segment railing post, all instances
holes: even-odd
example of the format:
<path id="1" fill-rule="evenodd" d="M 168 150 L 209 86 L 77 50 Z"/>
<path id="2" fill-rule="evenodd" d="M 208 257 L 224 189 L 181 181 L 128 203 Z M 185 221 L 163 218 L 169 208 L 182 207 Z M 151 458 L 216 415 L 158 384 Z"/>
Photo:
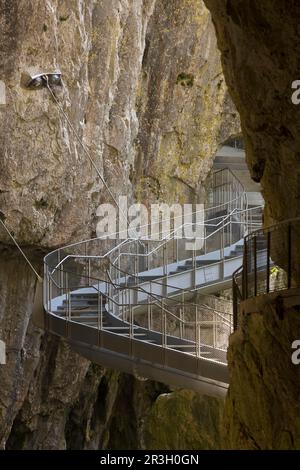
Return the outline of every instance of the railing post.
<path id="1" fill-rule="evenodd" d="M 213 312 L 213 347 L 215 350 L 216 346 L 216 319 L 215 312 Z"/>
<path id="2" fill-rule="evenodd" d="M 133 291 L 133 295 L 134 297 L 133 302 L 136 306 L 138 303 L 138 288 L 136 287 Z"/>
<path id="3" fill-rule="evenodd" d="M 161 323 L 162 341 L 162 347 L 165 348 L 166 346 L 166 320 L 165 318 L 164 303 L 162 299 L 161 304 Z"/>
<path id="4" fill-rule="evenodd" d="M 134 269 L 135 283 L 138 284 L 138 280 L 136 276 L 137 276 L 138 272 L 137 263 L 137 253 L 135 253 L 134 258 Z"/>
<path id="5" fill-rule="evenodd" d="M 68 290 L 67 295 L 67 304 L 66 321 L 66 336 L 69 337 L 70 335 L 69 323 L 71 319 L 71 292 L 72 291 Z"/>
<path id="6" fill-rule="evenodd" d="M 90 286 L 91 281 L 90 283 L 91 269 L 91 260 L 92 259 L 88 258 L 88 283 Z"/>
<path id="7" fill-rule="evenodd" d="M 234 276 L 232 281 L 233 297 L 233 326 L 234 332 L 237 328 L 238 324 L 238 308 L 237 289 L 236 282 L 234 278 Z"/>
<path id="8" fill-rule="evenodd" d="M 220 256 L 221 254 L 220 272 L 220 279 L 224 279 L 224 261 L 225 263 L 224 250 L 225 243 L 224 239 L 225 235 L 224 226 L 224 219 L 222 223 L 221 238 L 221 251 Z"/>
<path id="9" fill-rule="evenodd" d="M 151 314 L 150 299 L 148 295 L 147 300 L 147 314 L 148 326 L 148 330 L 151 330 Z"/>
<path id="10" fill-rule="evenodd" d="M 165 336 L 164 341 L 164 347 L 167 348 L 167 315 L 164 309 L 164 338 Z"/>
<path id="11" fill-rule="evenodd" d="M 243 298 L 244 300 L 248 298 L 248 241 L 249 240 L 245 239 L 244 246 L 244 259 L 243 278 Z"/>
<path id="12" fill-rule="evenodd" d="M 173 236 L 173 240 L 172 238 L 173 242 L 173 261 L 176 262 L 176 254 L 175 239 L 175 233 Z"/>
<path id="13" fill-rule="evenodd" d="M 193 246 L 192 257 L 192 263 L 193 267 L 192 274 L 192 287 L 195 288 L 196 286 L 196 262 L 195 249 Z"/>
<path id="14" fill-rule="evenodd" d="M 292 229 L 291 222 L 289 222 L 288 225 L 288 286 L 287 286 L 289 290 L 291 288 L 292 272 Z"/>
<path id="15" fill-rule="evenodd" d="M 84 243 L 84 248 L 85 264 L 85 273 L 88 274 L 88 270 L 89 270 L 88 266 L 87 253 L 87 242 Z"/>
<path id="16" fill-rule="evenodd" d="M 271 238 L 271 234 L 269 230 L 267 233 L 267 265 L 266 270 L 267 268 L 266 275 L 267 273 L 266 286 L 266 290 L 268 294 L 270 290 L 270 250 Z"/>
<path id="17" fill-rule="evenodd" d="M 118 270 L 118 281 L 120 285 L 121 273 L 121 260 L 120 247 L 118 250 L 118 264 L 117 262 Z"/>
<path id="18" fill-rule="evenodd" d="M 149 242 L 146 242 L 145 240 L 145 268 L 147 272 L 149 269 Z"/>
<path id="19" fill-rule="evenodd" d="M 50 313 L 52 310 L 51 293 L 51 278 L 49 275 L 48 280 L 48 303 L 47 308 L 48 306 Z"/>
<path id="20" fill-rule="evenodd" d="M 180 318 L 179 325 L 179 331 L 180 339 L 183 339 L 183 317 L 182 308 L 180 308 L 179 313 L 179 320 Z"/>
<path id="21" fill-rule="evenodd" d="M 201 322 L 199 320 L 199 316 L 198 318 L 198 357 L 201 357 Z M 197 314 L 198 316 L 198 306 L 196 306 L 197 311 L 196 309 Z"/>
<path id="22" fill-rule="evenodd" d="M 130 305 L 129 313 L 130 317 L 130 339 L 133 339 L 134 337 L 133 319 L 133 307 L 134 306 Z"/>
<path id="23" fill-rule="evenodd" d="M 183 289 L 181 296 L 182 298 L 181 297 L 182 308 L 182 312 L 184 316 L 185 310 L 185 293 Z"/>
<path id="24" fill-rule="evenodd" d="M 100 291 L 100 284 L 98 280 L 98 329 L 101 330 L 102 330 L 103 326 L 103 299 L 102 295 Z"/>
<path id="25" fill-rule="evenodd" d="M 163 246 L 163 274 L 166 275 L 167 275 L 167 268 L 166 264 L 167 260 L 166 255 L 166 241 Z"/>
<path id="26" fill-rule="evenodd" d="M 257 296 L 257 236 L 255 235 L 253 241 L 254 245 L 253 249 L 254 251 L 253 255 L 254 253 L 254 295 Z"/>
<path id="27" fill-rule="evenodd" d="M 63 277 L 63 266 L 62 263 L 59 267 L 59 279 L 60 291 L 60 295 L 64 294 L 63 293 L 63 284 L 64 286 Z M 59 248 L 58 253 L 58 263 L 60 263 L 61 259 L 61 251 Z"/>
<path id="28" fill-rule="evenodd" d="M 199 325 L 198 311 L 198 307 L 196 304 L 195 309 L 195 354 L 198 359 L 199 355 L 199 333 L 198 329 Z"/>

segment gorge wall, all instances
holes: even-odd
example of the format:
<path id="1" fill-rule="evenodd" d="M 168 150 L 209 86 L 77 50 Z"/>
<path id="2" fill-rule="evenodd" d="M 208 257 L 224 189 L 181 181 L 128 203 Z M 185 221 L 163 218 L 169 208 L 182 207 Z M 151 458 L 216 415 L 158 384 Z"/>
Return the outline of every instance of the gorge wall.
<path id="1" fill-rule="evenodd" d="M 261 183 L 266 204 L 265 217 L 266 224 L 299 216 L 300 176 L 299 153 L 299 108 L 292 103 L 292 81 L 299 79 L 299 28 L 300 2 L 280 0 L 225 0 L 204 0 L 210 10 L 215 26 L 227 84 L 241 117 L 241 123 L 246 145 L 247 160 L 254 179 Z M 230 374 L 230 389 L 226 404 L 225 434 L 227 447 L 251 449 L 299 449 L 300 426 L 299 421 L 299 367 L 291 363 L 291 343 L 299 337 L 299 306 L 285 308 L 280 296 L 258 303 L 251 314 L 241 316 L 239 329 L 232 337 L 228 355 Z M 300 242 L 297 234 L 294 251 Z"/>
<path id="2" fill-rule="evenodd" d="M 91 154 L 114 196 L 128 195 L 131 200 L 186 202 L 199 195 L 218 145 L 239 131 L 239 118 L 227 92 L 210 16 L 202 1 L 182 0 L 78 0 L 21 0 L 17 2 L 1 0 L 0 71 L 6 90 L 6 105 L 0 105 L 1 170 L 0 175 L 0 209 L 5 215 L 7 225 L 41 273 L 43 254 L 54 247 L 95 236 L 96 209 L 101 202 L 111 202 L 106 190 L 85 156 L 47 90 L 31 91 L 21 87 L 21 73 L 62 70 L 64 85 L 56 95 Z M 32 309 L 37 280 L 0 228 L 0 337 L 7 345 L 7 364 L 0 367 L 0 442 L 2 448 L 15 449 L 113 448 L 177 447 L 206 448 L 219 447 L 221 403 L 189 392 L 171 392 L 163 385 L 139 380 L 113 371 L 106 371 L 73 353 L 67 344 L 37 328 L 32 321 Z M 182 422 L 192 423 L 193 433 L 191 437 L 188 424 L 181 426 L 181 443 L 176 436 L 170 437 L 162 424 L 177 422 L 170 406 L 161 406 L 164 401 L 178 405 Z M 160 438 L 154 431 L 161 426 Z"/>

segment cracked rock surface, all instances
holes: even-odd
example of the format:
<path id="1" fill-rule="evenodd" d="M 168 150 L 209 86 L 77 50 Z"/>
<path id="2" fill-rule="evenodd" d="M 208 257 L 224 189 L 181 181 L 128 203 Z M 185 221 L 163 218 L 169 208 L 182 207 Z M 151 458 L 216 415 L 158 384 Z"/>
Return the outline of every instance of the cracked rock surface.
<path id="1" fill-rule="evenodd" d="M 20 0 L 16 2 L 1 0 L 0 19 L 0 57 L 1 79 L 5 82 L 7 104 L 0 106 L 0 209 L 5 215 L 7 224 L 27 253 L 37 269 L 41 270 L 43 254 L 53 248 L 94 236 L 97 221 L 96 210 L 100 202 L 112 202 L 47 89 L 32 91 L 21 86 L 22 73 L 62 71 L 63 86 L 53 91 L 86 146 L 114 196 L 128 195 L 130 201 L 139 200 L 147 204 L 156 201 L 189 202 L 201 188 L 212 165 L 214 151 L 223 141 L 239 132 L 239 118 L 226 89 L 214 32 L 209 13 L 202 1 L 182 0 L 62 0 Z M 7 366 L 0 366 L 0 447 L 13 449 L 116 448 L 142 448 L 154 441 L 145 440 L 145 429 L 155 429 L 155 411 L 151 418 L 151 426 L 146 426 L 147 418 L 158 396 L 170 390 L 161 384 L 146 382 L 93 365 L 73 352 L 66 343 L 36 328 L 32 321 L 32 309 L 36 285 L 35 278 L 11 245 L 4 231 L 0 227 L 0 337 L 7 345 Z M 219 425 L 209 427 L 211 436 L 203 441 L 200 432 L 194 438 L 204 447 L 208 441 L 211 447 L 219 442 Z M 155 441 L 155 445 L 176 446 L 175 441 Z M 195 426 L 206 426 L 204 415 L 196 418 Z M 194 420 L 190 408 L 185 412 Z M 189 432 L 187 423 L 183 434 Z"/>

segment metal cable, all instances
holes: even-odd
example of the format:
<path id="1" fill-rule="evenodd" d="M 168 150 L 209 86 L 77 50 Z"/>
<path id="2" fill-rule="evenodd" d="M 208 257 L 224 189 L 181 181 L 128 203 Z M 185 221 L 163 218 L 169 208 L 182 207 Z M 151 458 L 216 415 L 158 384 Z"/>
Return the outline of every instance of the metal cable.
<path id="1" fill-rule="evenodd" d="M 69 118 L 60 104 L 58 100 L 52 90 L 49 84 L 48 78 L 45 74 L 44 78 L 47 88 L 49 91 L 59 110 L 63 115 L 74 134 L 78 141 L 85 154 L 88 158 L 93 167 L 106 189 L 115 204 L 126 221 L 128 222 L 127 216 L 119 204 L 106 182 L 99 170 L 95 162 L 91 156 L 90 153 L 82 141 L 82 140 Z"/>
<path id="2" fill-rule="evenodd" d="M 43 280 L 39 274 L 37 272 L 28 258 L 16 240 L 7 227 L 3 220 L 0 217 L 0 221 L 2 225 L 8 234 L 10 238 L 11 238 L 18 249 L 31 269 L 33 271 L 39 282 L 42 282 Z"/>

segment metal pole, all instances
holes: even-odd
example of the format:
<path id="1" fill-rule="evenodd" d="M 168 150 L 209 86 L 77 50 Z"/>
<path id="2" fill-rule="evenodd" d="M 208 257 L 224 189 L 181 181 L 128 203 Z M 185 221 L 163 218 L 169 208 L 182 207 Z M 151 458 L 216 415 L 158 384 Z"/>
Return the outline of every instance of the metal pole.
<path id="1" fill-rule="evenodd" d="M 216 346 L 216 321 L 215 312 L 213 312 L 213 347 L 215 350 Z"/>
<path id="2" fill-rule="evenodd" d="M 88 262 L 88 281 L 89 285 L 91 284 L 90 280 L 91 274 L 91 260 L 89 257 Z"/>
<path id="3" fill-rule="evenodd" d="M 180 308 L 179 315 L 180 320 L 179 323 L 179 329 L 180 339 L 183 339 L 183 319 L 182 308 Z"/>
<path id="4" fill-rule="evenodd" d="M 266 286 L 267 293 L 269 293 L 270 287 L 270 251 L 271 235 L 269 231 L 267 234 L 267 270 L 266 275 L 267 273 Z"/>
<path id="5" fill-rule="evenodd" d="M 198 357 L 201 357 L 201 323 L 198 317 Z M 198 313 L 198 306 L 196 306 L 197 311 L 196 309 L 197 315 Z"/>
<path id="6" fill-rule="evenodd" d="M 134 335 L 133 326 L 133 308 L 131 304 L 129 309 L 130 321 L 130 339 L 133 339 Z"/>
<path id="7" fill-rule="evenodd" d="M 118 281 L 120 285 L 121 273 L 121 264 L 120 251 L 120 247 L 118 250 Z"/>
<path id="8" fill-rule="evenodd" d="M 193 288 L 197 287 L 196 286 L 196 261 L 195 250 L 193 247 L 192 257 L 193 269 L 192 274 L 193 278 L 192 283 Z"/>
<path id="9" fill-rule="evenodd" d="M 244 300 L 248 298 L 248 241 L 249 240 L 245 239 L 244 248 L 244 260 L 243 279 L 243 298 Z"/>
<path id="10" fill-rule="evenodd" d="M 163 304 L 161 301 L 161 327 L 162 343 L 162 347 L 164 347 L 164 342 L 163 327 Z"/>
<path id="11" fill-rule="evenodd" d="M 198 348 L 197 345 L 198 341 L 198 337 L 197 326 L 198 326 L 197 319 L 197 310 L 195 310 L 195 322 L 194 326 L 195 332 L 194 331 L 195 335 L 195 355 L 197 358 L 197 352 Z"/>
<path id="12" fill-rule="evenodd" d="M 166 259 L 166 243 L 164 243 L 163 248 L 163 274 L 165 275 L 167 274 Z"/>
<path id="13" fill-rule="evenodd" d="M 50 313 L 52 309 L 51 306 L 51 280 L 49 275 L 48 277 L 48 286 L 47 297 L 48 299 L 47 308 L 49 308 Z"/>
<path id="14" fill-rule="evenodd" d="M 147 300 L 147 318 L 148 326 L 148 330 L 151 330 L 150 315 L 150 299 L 148 295 Z"/>
<path id="15" fill-rule="evenodd" d="M 164 345 L 166 349 L 167 347 L 167 316 L 165 310 L 164 313 L 164 337 L 165 335 L 164 341 Z"/>
<path id="16" fill-rule="evenodd" d="M 237 328 L 238 322 L 238 308 L 237 289 L 236 282 L 234 278 L 234 276 L 232 280 L 233 298 L 233 326 L 234 332 Z"/>
<path id="17" fill-rule="evenodd" d="M 199 314 L 198 309 L 198 305 L 196 305 L 196 334 L 196 357 L 200 357 L 200 333 L 199 328 L 200 330 Z"/>
<path id="18" fill-rule="evenodd" d="M 254 239 L 254 295 L 257 296 L 257 237 L 255 234 Z"/>

